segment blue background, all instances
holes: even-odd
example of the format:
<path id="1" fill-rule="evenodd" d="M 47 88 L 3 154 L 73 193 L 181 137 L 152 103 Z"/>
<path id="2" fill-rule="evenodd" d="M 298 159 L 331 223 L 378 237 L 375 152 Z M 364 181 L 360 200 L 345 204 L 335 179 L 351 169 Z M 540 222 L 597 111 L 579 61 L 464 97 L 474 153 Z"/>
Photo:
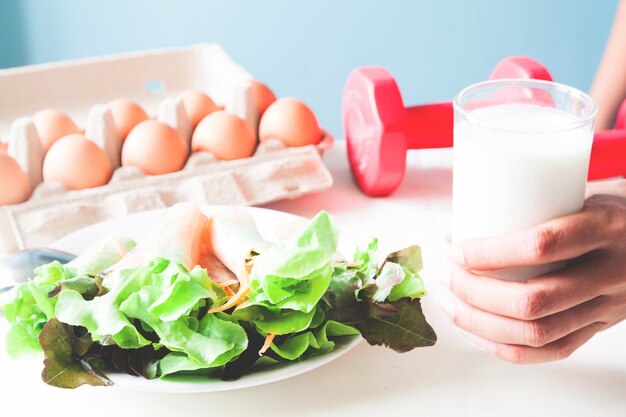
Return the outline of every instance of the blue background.
<path id="1" fill-rule="evenodd" d="M 556 80 L 585 89 L 589 88 L 609 32 L 617 1 L 563 0 L 395 1 L 321 0 L 305 2 L 284 0 L 242 1 L 54 0 L 0 0 L 0 67 L 6 67 L 168 46 L 181 46 L 204 42 L 217 42 L 237 61 L 281 96 L 296 96 L 312 106 L 323 126 L 341 137 L 340 108 L 343 85 L 350 71 L 357 66 L 377 64 L 387 67 L 397 78 L 406 103 L 419 103 L 450 98 L 465 85 L 485 79 L 494 65 L 505 55 L 530 55 L 546 63 Z"/>

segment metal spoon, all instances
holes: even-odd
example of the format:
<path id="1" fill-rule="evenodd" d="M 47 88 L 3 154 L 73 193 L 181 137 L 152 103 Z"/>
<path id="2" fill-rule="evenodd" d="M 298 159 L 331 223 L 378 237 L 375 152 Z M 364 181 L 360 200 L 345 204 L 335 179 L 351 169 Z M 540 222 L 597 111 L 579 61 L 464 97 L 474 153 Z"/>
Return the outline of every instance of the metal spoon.
<path id="1" fill-rule="evenodd" d="M 33 276 L 33 270 L 37 267 L 51 262 L 56 260 L 63 264 L 68 263 L 76 257 L 75 255 L 65 252 L 53 249 L 45 248 L 39 249 L 29 249 L 11 253 L 0 258 L 0 293 L 6 292 L 18 284 L 26 281 Z"/>

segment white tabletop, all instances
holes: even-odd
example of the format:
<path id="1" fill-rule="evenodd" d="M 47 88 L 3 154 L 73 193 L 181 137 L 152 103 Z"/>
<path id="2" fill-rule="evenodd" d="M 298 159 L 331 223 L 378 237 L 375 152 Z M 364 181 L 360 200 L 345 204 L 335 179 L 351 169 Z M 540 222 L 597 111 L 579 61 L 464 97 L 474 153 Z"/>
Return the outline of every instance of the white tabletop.
<path id="1" fill-rule="evenodd" d="M 344 232 L 357 242 L 366 243 L 372 235 L 380 238 L 381 254 L 416 243 L 423 247 L 425 264 L 424 279 L 431 294 L 423 300 L 425 314 L 440 338 L 435 346 L 402 354 L 363 343 L 339 359 L 319 369 L 287 380 L 253 388 L 210 394 L 158 394 L 131 392 L 116 388 L 82 388 L 74 391 L 51 388 L 40 382 L 37 375 L 40 365 L 33 367 L 9 361 L 5 355 L 0 355 L 0 415 L 7 415 L 11 411 L 34 416 L 178 416 L 208 415 L 225 417 L 244 416 L 282 416 L 357 415 L 361 416 L 410 415 L 437 416 L 622 416 L 626 415 L 626 322 L 598 335 L 566 360 L 544 365 L 521 366 L 503 362 L 466 344 L 436 306 L 436 276 L 442 268 L 442 256 L 438 248 L 447 230 L 450 213 L 451 178 L 449 150 L 414 151 L 409 155 L 406 178 L 395 194 L 386 198 L 368 198 L 361 193 L 352 182 L 342 141 L 324 157 L 335 180 L 333 188 L 325 192 L 268 205 L 269 208 L 310 216 L 323 209 L 333 214 Z"/>

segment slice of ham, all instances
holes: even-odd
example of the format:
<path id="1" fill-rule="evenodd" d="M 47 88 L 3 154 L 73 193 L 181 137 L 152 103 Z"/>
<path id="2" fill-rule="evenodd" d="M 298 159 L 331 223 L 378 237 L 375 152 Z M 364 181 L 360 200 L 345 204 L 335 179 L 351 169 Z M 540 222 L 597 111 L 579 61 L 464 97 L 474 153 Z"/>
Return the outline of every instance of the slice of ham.
<path id="1" fill-rule="evenodd" d="M 231 271 L 211 252 L 207 252 L 201 256 L 199 263 L 201 267 L 206 269 L 208 276 L 215 282 L 223 286 L 232 285 L 238 283 L 238 280 L 235 274 Z"/>
<path id="2" fill-rule="evenodd" d="M 211 217 L 210 237 L 211 251 L 228 269 L 234 273 L 240 282 L 247 281 L 247 275 L 245 270 L 246 262 L 249 258 L 252 251 L 262 251 L 272 245 L 260 235 L 253 217 L 249 211 L 243 208 L 230 207 L 228 208 L 219 210 L 213 213 Z"/>
<path id="3" fill-rule="evenodd" d="M 223 305 L 210 310 L 209 313 L 228 310 L 242 302 L 249 292 L 249 275 L 252 267 L 254 253 L 258 253 L 271 246 L 260 234 L 253 217 L 248 210 L 241 208 L 234 208 L 230 208 L 216 211 L 212 216 L 210 229 L 212 253 L 238 278 L 239 286 L 237 292 Z"/>
<path id="4" fill-rule="evenodd" d="M 112 271 L 144 266 L 153 259 L 160 257 L 179 263 L 189 270 L 193 269 L 199 262 L 202 256 L 210 251 L 210 225 L 208 219 L 194 203 L 179 203 L 164 211 L 159 223 L 152 233 L 140 242 L 137 247 L 130 252 L 119 262 L 113 266 Z"/>

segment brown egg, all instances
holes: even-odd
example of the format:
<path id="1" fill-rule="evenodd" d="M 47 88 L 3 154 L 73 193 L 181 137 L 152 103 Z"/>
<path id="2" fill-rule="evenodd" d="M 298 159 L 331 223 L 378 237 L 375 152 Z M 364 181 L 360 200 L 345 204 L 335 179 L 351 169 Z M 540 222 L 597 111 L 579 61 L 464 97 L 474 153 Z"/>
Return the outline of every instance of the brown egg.
<path id="1" fill-rule="evenodd" d="M 43 178 L 45 182 L 60 182 L 67 190 L 79 190 L 101 186 L 108 183 L 112 175 L 112 166 L 105 152 L 94 143 L 80 134 L 72 134 L 59 139 L 50 149 L 44 160 L 43 169 Z"/>
<path id="2" fill-rule="evenodd" d="M 197 90 L 190 89 L 183 92 L 179 96 L 182 100 L 185 111 L 190 121 L 192 128 L 195 128 L 202 119 L 211 113 L 220 109 L 209 96 Z"/>
<path id="3" fill-rule="evenodd" d="M 20 167 L 19 164 L 4 151 L 0 151 L 0 206 L 21 203 L 25 201 L 30 197 L 31 189 L 28 177 Z"/>
<path id="4" fill-rule="evenodd" d="M 293 98 L 280 98 L 268 107 L 260 121 L 259 130 L 260 141 L 274 138 L 280 139 L 286 146 L 302 146 L 319 143 L 322 137 L 322 133 L 315 116 L 311 109 L 305 104 Z"/>
<path id="5" fill-rule="evenodd" d="M 122 142 L 124 142 L 128 134 L 135 126 L 149 118 L 148 114 L 137 104 L 127 99 L 122 98 L 111 101 L 107 104 L 111 112 L 117 130 Z"/>
<path id="6" fill-rule="evenodd" d="M 213 153 L 215 157 L 221 160 L 233 160 L 248 157 L 253 154 L 256 144 L 256 138 L 253 130 L 245 120 L 224 111 L 217 111 L 208 115 L 199 123 L 192 136 L 192 151 L 207 151 Z"/>
<path id="7" fill-rule="evenodd" d="M 4 151 L 6 152 L 8 148 L 8 143 L 4 142 L 1 139 L 0 141 L 0 151 Z"/>
<path id="8" fill-rule="evenodd" d="M 134 166 L 139 168 L 149 175 L 160 175 L 180 171 L 184 166 L 188 156 L 188 145 L 178 130 L 166 124 L 153 120 L 148 120 L 139 124 L 130 132 L 122 149 L 122 166 Z"/>
<path id="9" fill-rule="evenodd" d="M 72 120 L 64 113 L 54 109 L 46 109 L 38 112 L 33 115 L 32 118 L 45 152 L 47 152 L 56 141 L 65 136 L 72 134 L 80 134 L 81 131 Z"/>
<path id="10" fill-rule="evenodd" d="M 252 88 L 254 92 L 255 96 L 256 104 L 259 115 L 263 115 L 266 110 L 270 105 L 276 101 L 276 97 L 272 91 L 264 84 L 258 81 L 254 80 L 252 83 Z"/>

